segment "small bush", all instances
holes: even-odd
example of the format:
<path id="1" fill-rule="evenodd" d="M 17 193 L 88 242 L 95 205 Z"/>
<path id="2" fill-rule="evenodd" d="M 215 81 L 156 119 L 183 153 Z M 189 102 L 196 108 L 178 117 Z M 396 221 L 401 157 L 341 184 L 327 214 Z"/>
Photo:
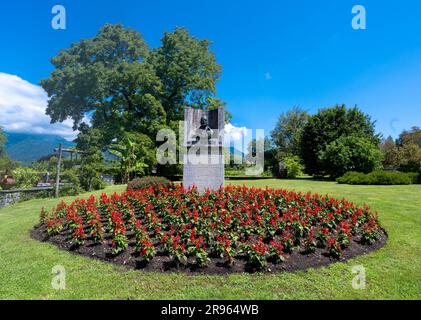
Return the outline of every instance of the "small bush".
<path id="1" fill-rule="evenodd" d="M 168 186 L 172 183 L 169 180 L 163 177 L 148 176 L 140 178 L 136 178 L 128 183 L 127 191 L 128 190 L 138 190 L 151 187 L 151 186 L 164 187 Z"/>
<path id="2" fill-rule="evenodd" d="M 379 149 L 371 140 L 356 136 L 343 136 L 328 145 L 324 151 L 319 153 L 319 161 L 323 164 L 325 172 L 328 175 L 332 178 L 337 178 L 350 171 L 354 171 L 368 173 L 377 170 L 382 169 L 382 165 L 383 155 Z"/>
<path id="3" fill-rule="evenodd" d="M 30 168 L 18 168 L 13 171 L 13 176 L 16 182 L 15 189 L 20 189 L 31 188 L 35 187 L 40 178 L 40 176 L 34 169 Z"/>
<path id="4" fill-rule="evenodd" d="M 298 176 L 302 175 L 304 170 L 304 165 L 301 164 L 301 159 L 297 156 L 290 156 L 292 157 L 288 157 L 284 158 L 284 160 L 285 166 L 287 170 L 287 177 L 290 178 L 295 178 Z"/>
<path id="5" fill-rule="evenodd" d="M 408 185 L 414 183 L 418 179 L 418 174 L 410 173 L 395 172 L 383 171 L 375 171 L 367 174 L 356 172 L 349 172 L 337 179 L 337 182 L 341 184 L 362 185 Z"/>
<path id="6" fill-rule="evenodd" d="M 65 185 L 61 187 L 60 188 L 60 196 L 75 196 L 82 192 L 83 191 L 81 187 L 79 178 L 78 173 L 75 169 L 66 169 L 68 170 L 64 170 L 61 176 L 61 182 L 65 183 Z"/>
<path id="7" fill-rule="evenodd" d="M 419 183 L 420 173 L 414 172 L 409 172 L 411 173 L 407 173 L 408 177 L 411 179 L 412 183 L 413 184 L 417 184 Z"/>

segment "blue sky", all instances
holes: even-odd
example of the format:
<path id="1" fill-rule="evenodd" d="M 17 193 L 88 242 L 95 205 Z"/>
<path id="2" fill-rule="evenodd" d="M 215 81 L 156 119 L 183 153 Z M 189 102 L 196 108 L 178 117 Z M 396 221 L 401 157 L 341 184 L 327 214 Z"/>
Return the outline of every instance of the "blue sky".
<path id="1" fill-rule="evenodd" d="M 195 36 L 210 39 L 218 61 L 223 67 L 222 77 L 218 85 L 218 96 L 227 102 L 227 106 L 233 115 L 233 125 L 256 129 L 263 128 L 268 133 L 272 130 L 280 113 L 297 104 L 313 113 L 320 108 L 343 102 L 349 106 L 357 105 L 377 122 L 377 130 L 385 135 L 397 137 L 400 132 L 415 125 L 421 126 L 421 1 L 412 0 L 391 1 L 367 0 L 329 0 L 193 1 L 189 0 L 167 1 L 124 0 L 116 1 L 63 1 L 28 1 L 3 1 L 0 5 L 0 38 L 2 42 L 0 53 L 0 107 L 0 124 L 10 131 L 34 130 L 39 133 L 52 132 L 68 137 L 69 123 L 49 128 L 46 118 L 40 116 L 46 99 L 37 84 L 52 71 L 49 59 L 61 49 L 83 38 L 92 37 L 104 23 L 123 23 L 140 31 L 151 47 L 158 46 L 163 33 L 177 26 L 187 27 Z M 67 31 L 56 31 L 51 28 L 51 8 L 56 4 L 64 5 L 67 11 Z M 351 27 L 352 7 L 357 4 L 364 5 L 367 10 L 367 30 L 355 30 Z M 17 123 L 22 114 L 26 114 L 25 120 Z M 33 93 L 37 98 L 27 97 Z M 32 120 L 38 123 L 28 125 Z"/>

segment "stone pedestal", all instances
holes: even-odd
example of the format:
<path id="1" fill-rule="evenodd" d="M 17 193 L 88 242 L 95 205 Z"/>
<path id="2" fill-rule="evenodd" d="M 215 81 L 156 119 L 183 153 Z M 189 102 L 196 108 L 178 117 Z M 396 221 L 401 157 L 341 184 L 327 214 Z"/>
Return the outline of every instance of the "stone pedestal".
<path id="1" fill-rule="evenodd" d="M 197 157 L 201 159 L 198 163 L 190 157 L 186 157 L 184 164 L 183 181 L 183 185 L 187 188 L 195 185 L 202 194 L 206 189 L 214 190 L 218 190 L 222 186 L 224 186 L 224 156 L 221 152 L 221 154 L 211 155 L 201 155 Z"/>
<path id="2" fill-rule="evenodd" d="M 186 153 L 184 157 L 183 185 L 186 189 L 195 185 L 202 194 L 206 189 L 216 190 L 224 185 L 224 173 L 223 136 L 225 120 L 225 113 L 223 107 L 216 110 L 208 111 L 186 108 L 185 114 L 184 133 L 184 145 L 186 148 Z"/>

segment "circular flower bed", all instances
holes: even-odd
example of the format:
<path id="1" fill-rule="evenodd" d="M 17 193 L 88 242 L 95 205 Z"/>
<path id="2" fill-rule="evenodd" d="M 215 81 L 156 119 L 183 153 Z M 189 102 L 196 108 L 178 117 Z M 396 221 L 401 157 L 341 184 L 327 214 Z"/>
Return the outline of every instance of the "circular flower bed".
<path id="1" fill-rule="evenodd" d="M 380 247 L 386 242 L 386 235 L 379 225 L 377 217 L 366 205 L 359 207 L 344 199 L 340 200 L 325 196 L 297 193 L 284 190 L 250 188 L 229 186 L 217 191 L 199 194 L 196 189 L 185 190 L 180 186 L 172 185 L 167 187 L 153 187 L 136 191 L 130 190 L 122 194 L 102 195 L 97 199 L 92 196 L 88 200 L 78 199 L 69 204 L 61 202 L 51 212 L 41 211 L 40 223 L 32 232 L 33 237 L 52 242 L 65 249 L 89 256 L 148 270 L 180 270 L 191 272 L 225 273 L 261 270 L 266 271 L 294 270 L 325 265 L 339 259 L 345 259 Z"/>

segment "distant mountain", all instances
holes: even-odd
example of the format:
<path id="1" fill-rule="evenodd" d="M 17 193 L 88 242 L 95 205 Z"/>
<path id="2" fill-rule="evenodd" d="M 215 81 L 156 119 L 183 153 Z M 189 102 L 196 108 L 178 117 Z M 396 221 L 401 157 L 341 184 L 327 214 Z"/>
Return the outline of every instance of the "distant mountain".
<path id="1" fill-rule="evenodd" d="M 44 156 L 52 154 L 54 149 L 58 147 L 60 143 L 67 148 L 76 146 L 73 142 L 68 141 L 59 136 L 53 135 L 27 134 L 28 133 L 10 133 L 6 132 L 7 141 L 6 146 L 6 150 L 10 158 L 23 164 L 28 165 Z"/>
<path id="2" fill-rule="evenodd" d="M 60 143 L 67 148 L 74 147 L 75 143 L 68 141 L 61 137 L 56 135 L 45 135 L 21 133 L 10 133 L 6 132 L 7 139 L 6 150 L 10 158 L 16 161 L 18 161 L 25 165 L 29 165 L 33 162 L 38 160 L 42 157 L 52 154 L 54 149 L 57 148 Z M 242 152 L 232 146 L 227 149 L 229 149 L 229 153 L 235 157 L 243 158 L 246 156 Z M 116 157 L 105 151 L 104 156 L 106 160 L 115 160 Z"/>

